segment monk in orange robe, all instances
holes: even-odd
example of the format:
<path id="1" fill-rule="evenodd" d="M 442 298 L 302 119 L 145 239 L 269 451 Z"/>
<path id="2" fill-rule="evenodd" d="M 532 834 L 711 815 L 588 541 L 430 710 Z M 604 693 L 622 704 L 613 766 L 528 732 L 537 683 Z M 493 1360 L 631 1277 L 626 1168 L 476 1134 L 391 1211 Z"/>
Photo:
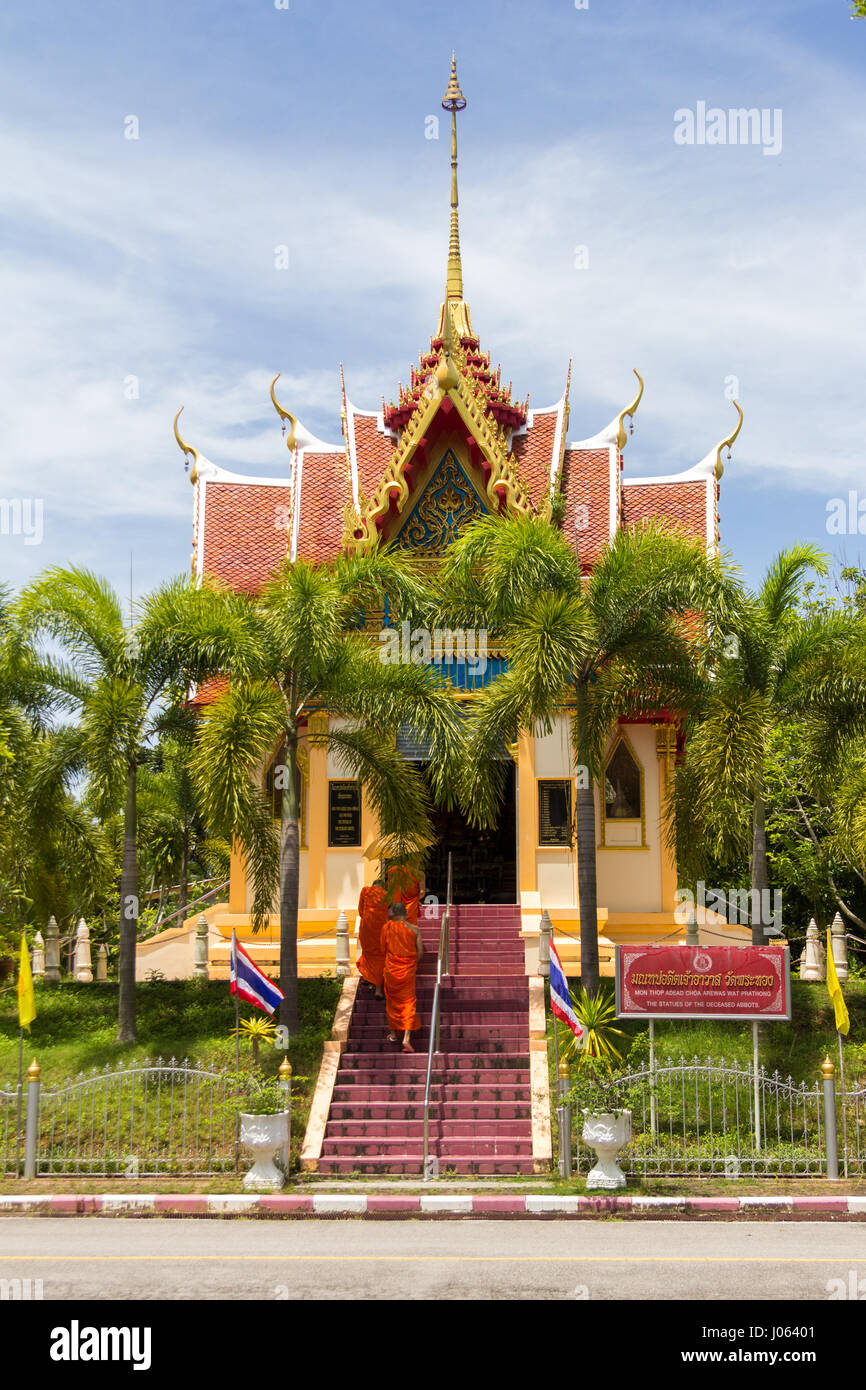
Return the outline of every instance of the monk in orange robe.
<path id="1" fill-rule="evenodd" d="M 382 946 L 382 929 L 388 917 L 388 906 L 386 890 L 383 880 L 379 879 L 373 885 L 362 887 L 358 902 L 359 924 L 359 942 L 361 954 L 357 962 L 359 973 L 373 987 L 376 998 L 383 998 L 383 979 L 385 964 L 385 957 Z"/>
<path id="2" fill-rule="evenodd" d="M 384 985 L 390 1042 L 399 1042 L 399 1032 L 403 1033 L 402 1046 L 404 1052 L 414 1052 L 411 1042 L 411 1033 L 421 1027 L 417 1012 L 416 989 L 417 966 L 423 955 L 423 944 L 418 926 L 407 921 L 405 903 L 393 903 L 382 931 L 382 946 L 385 953 Z"/>
<path id="3" fill-rule="evenodd" d="M 411 871 L 404 865 L 393 865 L 388 872 L 388 887 L 394 903 L 401 903 L 405 905 L 407 919 L 412 925 L 417 925 L 418 921 L 421 888 L 418 880 Z"/>

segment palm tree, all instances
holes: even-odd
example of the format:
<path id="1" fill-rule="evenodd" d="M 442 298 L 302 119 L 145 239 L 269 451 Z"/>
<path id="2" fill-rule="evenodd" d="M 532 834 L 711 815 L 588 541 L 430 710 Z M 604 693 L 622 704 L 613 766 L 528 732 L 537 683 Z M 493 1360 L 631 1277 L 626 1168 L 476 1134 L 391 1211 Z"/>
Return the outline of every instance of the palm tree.
<path id="1" fill-rule="evenodd" d="M 66 730 L 52 722 L 60 704 L 51 682 L 56 673 L 50 661 L 42 660 L 16 621 L 9 590 L 0 587 L 0 844 L 0 917 L 6 927 L 21 926 L 28 920 L 90 912 L 108 887 L 113 865 L 110 838 L 67 784 L 65 764 Z"/>
<path id="2" fill-rule="evenodd" d="M 118 1042 L 135 1042 L 135 958 L 139 912 L 137 800 L 138 770 L 144 746 L 157 734 L 169 708 L 183 698 L 190 682 L 224 664 L 227 616 L 213 595 L 183 580 L 172 581 L 144 599 L 127 626 L 119 599 L 106 582 L 85 569 L 57 567 L 46 572 L 21 593 L 17 606 L 18 619 L 27 637 L 42 633 L 61 645 L 63 659 L 44 663 L 43 676 L 55 699 L 78 714 L 78 725 L 64 730 L 56 745 L 57 773 L 66 780 L 86 772 L 88 801 L 101 819 L 122 808 L 123 832 L 119 969 Z M 218 628 L 214 626 L 214 610 L 220 608 Z"/>
<path id="3" fill-rule="evenodd" d="M 297 1028 L 297 926 L 298 918 L 300 783 L 298 744 L 300 723 L 319 712 L 335 716 L 328 728 L 309 732 L 309 744 L 332 751 L 349 777 L 359 779 L 385 832 L 393 833 L 396 857 L 408 856 L 429 837 L 428 796 L 423 780 L 395 748 L 395 732 L 405 720 L 430 741 L 431 788 L 435 799 L 448 802 L 453 794 L 453 771 L 461 741 L 460 713 L 452 691 L 419 664 L 387 664 L 379 658 L 384 649 L 365 628 L 384 612 L 414 621 L 424 620 L 430 598 L 409 562 L 385 552 L 365 556 L 344 556 L 327 565 L 288 561 L 255 600 L 222 594 L 237 624 L 236 648 L 223 667 L 229 686 L 206 710 L 193 762 L 193 774 L 205 820 L 212 833 L 236 840 L 243 847 L 253 886 L 254 931 L 262 927 L 279 892 L 281 1023 L 293 1031 Z M 277 752 L 281 811 L 279 832 L 262 788 L 263 767 Z"/>
<path id="4" fill-rule="evenodd" d="M 479 698 L 473 717 L 463 794 L 467 813 L 478 825 L 494 821 L 505 778 L 496 750 L 537 725 L 547 730 L 556 711 L 569 709 L 577 771 L 577 852 L 582 984 L 589 993 L 598 988 L 598 968 L 595 787 L 601 776 L 606 739 L 620 717 L 683 709 L 697 695 L 699 655 L 704 627 L 696 621 L 683 622 L 684 614 L 726 612 L 727 572 L 723 563 L 698 546 L 657 526 L 619 532 L 605 548 L 590 575 L 583 576 L 579 559 L 559 532 L 537 518 L 486 518 L 457 539 L 443 569 L 443 606 L 452 621 L 489 627 L 508 652 L 508 670 Z"/>
<path id="5" fill-rule="evenodd" d="M 826 573 L 825 557 L 814 546 L 800 543 L 778 554 L 757 593 L 744 592 L 735 600 L 724 630 L 718 629 L 709 656 L 712 675 L 686 726 L 686 757 L 677 772 L 669 835 L 677 846 L 678 858 L 694 877 L 703 872 L 709 855 L 725 865 L 748 849 L 750 856 L 752 942 L 760 945 L 766 938 L 760 905 L 770 889 L 766 827 L 766 767 L 771 733 L 789 721 L 797 721 L 803 746 L 810 749 L 813 769 L 833 761 L 843 738 L 859 725 L 866 711 L 866 672 L 856 635 L 857 621 L 843 611 L 800 613 L 808 572 Z"/>

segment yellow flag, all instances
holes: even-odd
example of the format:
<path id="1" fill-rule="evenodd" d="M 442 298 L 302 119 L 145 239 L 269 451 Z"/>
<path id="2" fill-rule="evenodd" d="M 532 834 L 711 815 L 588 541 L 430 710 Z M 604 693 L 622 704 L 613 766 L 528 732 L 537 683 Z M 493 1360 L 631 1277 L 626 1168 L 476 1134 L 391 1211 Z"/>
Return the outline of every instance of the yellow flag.
<path id="1" fill-rule="evenodd" d="M 29 954 L 26 943 L 26 935 L 22 932 L 20 964 L 17 987 L 18 999 L 19 1026 L 29 1031 L 31 1022 L 35 1019 L 36 1015 L 33 981 Z"/>
<path id="2" fill-rule="evenodd" d="M 836 1027 L 837 1031 L 847 1036 L 849 1029 L 849 1017 L 842 990 L 838 978 L 832 953 L 831 934 L 829 927 L 827 933 L 827 985 L 829 994 L 834 1006 Z"/>

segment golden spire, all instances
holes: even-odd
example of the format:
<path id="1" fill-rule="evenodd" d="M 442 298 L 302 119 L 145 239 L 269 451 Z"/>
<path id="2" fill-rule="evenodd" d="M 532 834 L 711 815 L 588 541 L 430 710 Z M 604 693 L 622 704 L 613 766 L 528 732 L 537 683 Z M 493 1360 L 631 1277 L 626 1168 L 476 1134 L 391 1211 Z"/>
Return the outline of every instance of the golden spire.
<path id="1" fill-rule="evenodd" d="M 463 297 L 463 286 L 459 234 L 457 164 L 457 136 L 456 113 L 467 106 L 457 79 L 455 55 L 452 51 L 450 80 L 442 102 L 443 109 L 451 111 L 451 215 L 446 287 L 446 299 L 462 301 Z"/>

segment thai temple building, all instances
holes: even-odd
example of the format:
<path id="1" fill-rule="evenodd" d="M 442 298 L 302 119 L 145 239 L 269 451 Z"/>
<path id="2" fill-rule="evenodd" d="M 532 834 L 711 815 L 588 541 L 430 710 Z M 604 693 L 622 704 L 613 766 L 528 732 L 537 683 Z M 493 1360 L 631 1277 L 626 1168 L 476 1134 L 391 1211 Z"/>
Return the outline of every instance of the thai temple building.
<path id="1" fill-rule="evenodd" d="M 722 452 L 737 438 L 742 412 L 732 433 L 684 473 L 653 477 L 627 477 L 623 457 L 645 384 L 636 371 L 636 390 L 609 424 L 581 420 L 568 363 L 563 362 L 561 398 L 541 408 L 506 378 L 472 319 L 464 290 L 458 215 L 457 114 L 465 105 L 453 63 L 443 105 L 451 114 L 451 198 L 444 303 L 431 307 L 432 334 L 403 386 L 384 381 L 382 402 L 355 403 L 340 368 L 341 410 L 325 441 L 304 428 L 302 402 L 280 403 L 276 377 L 270 391 L 288 439 L 289 476 L 278 479 L 227 472 L 174 433 L 189 463 L 193 491 L 192 566 L 196 578 L 211 576 L 254 594 L 285 558 L 328 561 L 342 550 L 388 546 L 409 551 L 433 568 L 462 529 L 484 514 L 536 514 L 561 529 L 587 573 L 616 530 L 652 519 L 673 524 L 713 550 L 718 546 Z M 507 792 L 497 826 L 488 832 L 471 831 L 459 812 L 435 813 L 437 840 L 427 863 L 425 891 L 443 900 L 446 856 L 453 856 L 455 902 L 519 909 L 527 966 L 531 969 L 542 908 L 549 911 L 563 960 L 577 973 L 579 942 L 576 851 L 572 834 L 575 766 L 565 711 L 549 734 L 523 737 L 508 750 Z M 662 803 L 676 754 L 678 729 L 664 712 L 649 720 L 622 723 L 611 732 L 597 805 L 599 934 L 602 973 L 608 974 L 615 943 L 658 940 L 675 932 L 676 866 L 662 839 Z M 302 728 L 300 759 L 303 773 L 299 956 L 303 975 L 335 968 L 335 925 L 342 910 L 353 930 L 360 888 L 375 877 L 379 862 L 364 855 L 380 831 L 358 789 L 324 749 L 309 746 Z M 238 853 L 225 899 L 207 909 L 211 974 L 224 973 L 232 927 L 266 969 L 278 961 L 278 918 L 266 934 L 251 935 L 251 891 Z M 141 977 L 157 967 L 167 976 L 191 973 L 196 910 L 184 927 L 163 933 L 139 947 Z M 506 653 L 451 651 L 442 666 L 466 701 L 502 668 Z M 426 752 L 409 727 L 396 733 L 406 757 L 423 764 Z"/>

